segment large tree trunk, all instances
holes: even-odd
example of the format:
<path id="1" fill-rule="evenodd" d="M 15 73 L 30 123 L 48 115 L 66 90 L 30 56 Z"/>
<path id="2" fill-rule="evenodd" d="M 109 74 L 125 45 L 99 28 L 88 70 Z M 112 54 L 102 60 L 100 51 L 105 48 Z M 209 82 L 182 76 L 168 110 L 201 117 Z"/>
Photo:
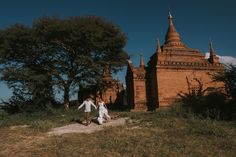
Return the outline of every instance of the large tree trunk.
<path id="1" fill-rule="evenodd" d="M 48 92 L 48 102 L 52 105 L 53 105 L 55 101 L 54 100 L 53 87 L 52 80 L 52 76 L 50 76 L 52 75 L 48 76 L 48 82 L 47 86 Z"/>
<path id="2" fill-rule="evenodd" d="M 67 110 L 69 109 L 69 89 L 70 85 L 66 84 L 65 86 L 64 84 L 64 109 Z"/>

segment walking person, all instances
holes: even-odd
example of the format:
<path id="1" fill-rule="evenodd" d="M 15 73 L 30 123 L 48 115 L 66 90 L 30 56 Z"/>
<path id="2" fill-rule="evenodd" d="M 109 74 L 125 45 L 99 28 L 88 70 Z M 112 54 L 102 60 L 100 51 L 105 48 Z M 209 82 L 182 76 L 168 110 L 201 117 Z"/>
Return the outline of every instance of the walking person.
<path id="1" fill-rule="evenodd" d="M 78 108 L 79 111 L 84 105 L 85 118 L 86 120 L 86 126 L 88 126 L 91 122 L 90 118 L 91 106 L 93 106 L 96 110 L 97 108 L 92 101 L 93 100 L 89 97 L 85 100 L 84 101 Z"/>
<path id="2" fill-rule="evenodd" d="M 101 99 L 98 101 L 99 115 L 98 119 L 97 119 L 99 124 L 102 124 L 107 121 L 111 119 L 111 118 L 108 114 L 108 110 L 106 105 L 104 101 Z"/>

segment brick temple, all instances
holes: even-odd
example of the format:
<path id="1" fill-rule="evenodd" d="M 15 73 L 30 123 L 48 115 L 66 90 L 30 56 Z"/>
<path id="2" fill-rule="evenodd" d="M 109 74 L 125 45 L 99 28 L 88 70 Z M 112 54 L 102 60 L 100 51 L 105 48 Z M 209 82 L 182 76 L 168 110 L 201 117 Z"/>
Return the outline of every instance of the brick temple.
<path id="1" fill-rule="evenodd" d="M 115 104 L 119 105 L 118 103 L 122 101 L 123 93 L 124 88 L 122 83 L 117 79 L 114 79 L 112 76 L 111 70 L 109 69 L 108 69 L 104 72 L 103 76 L 103 80 L 106 85 L 106 88 L 105 88 L 98 93 L 98 94 L 103 100 L 106 104 Z"/>
<path id="2" fill-rule="evenodd" d="M 90 86 L 85 88 L 81 87 L 78 93 L 78 102 L 80 103 L 84 102 L 82 101 L 88 97 L 91 97 L 95 102 L 96 103 L 99 98 L 102 98 L 105 103 L 110 107 L 111 107 L 110 105 L 114 106 L 115 105 L 121 105 L 123 104 L 124 90 L 123 84 L 117 79 L 112 78 L 112 74 L 110 68 L 105 68 L 103 74 L 102 80 L 102 84 L 103 88 L 102 89 L 97 87 L 96 85 L 94 86 Z"/>
<path id="3" fill-rule="evenodd" d="M 181 40 L 179 33 L 176 30 L 173 23 L 173 18 L 169 12 L 168 21 L 169 19 L 169 27 L 166 34 L 164 44 L 161 46 L 158 39 L 157 43 L 156 52 L 151 56 L 149 61 L 146 67 L 141 55 L 139 67 L 135 67 L 129 58 L 128 63 L 126 78 L 127 94 L 127 102 L 131 107 L 131 111 L 140 111 L 153 110 L 157 108 L 169 106 L 173 103 L 177 102 L 180 98 L 179 93 L 190 93 L 191 91 L 198 90 L 201 83 L 203 90 L 215 88 L 222 86 L 222 84 L 212 81 L 212 75 L 220 71 L 224 70 L 223 65 L 219 63 L 219 59 L 216 55 L 212 46 L 212 44 L 210 41 L 210 55 L 208 59 L 205 59 L 205 55 L 198 50 L 187 47 Z"/>

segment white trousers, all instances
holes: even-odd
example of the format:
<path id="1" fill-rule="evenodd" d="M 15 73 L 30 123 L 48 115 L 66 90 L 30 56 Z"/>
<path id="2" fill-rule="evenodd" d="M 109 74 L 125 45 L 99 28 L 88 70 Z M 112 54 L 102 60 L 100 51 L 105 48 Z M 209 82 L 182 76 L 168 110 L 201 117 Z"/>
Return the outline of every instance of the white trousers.
<path id="1" fill-rule="evenodd" d="M 97 119 L 99 124 L 102 124 L 107 120 L 112 118 L 108 115 L 108 112 L 106 108 L 105 108 L 101 110 L 99 110 L 99 115 L 98 119 Z"/>

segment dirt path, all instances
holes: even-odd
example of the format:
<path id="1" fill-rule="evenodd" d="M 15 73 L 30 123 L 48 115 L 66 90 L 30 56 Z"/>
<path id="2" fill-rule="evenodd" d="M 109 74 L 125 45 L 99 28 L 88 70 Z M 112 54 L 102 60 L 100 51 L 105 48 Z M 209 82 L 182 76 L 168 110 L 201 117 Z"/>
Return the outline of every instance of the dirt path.
<path id="1" fill-rule="evenodd" d="M 96 131 L 99 131 L 105 128 L 106 127 L 111 126 L 115 126 L 124 125 L 126 121 L 129 118 L 120 118 L 118 119 L 112 120 L 108 122 L 101 125 L 95 124 L 97 123 L 92 123 L 88 126 L 86 126 L 82 124 L 77 123 L 73 124 L 66 125 L 64 126 L 51 129 L 47 134 L 50 136 L 55 135 L 60 135 L 70 133 L 92 133 Z"/>
<path id="2" fill-rule="evenodd" d="M 0 139 L 0 143 L 5 143 L 1 146 L 0 151 L 0 156 L 31 156 L 31 151 L 37 149 L 39 145 L 44 143 L 45 139 L 49 136 L 54 136 L 66 134 L 71 133 L 93 133 L 93 132 L 102 130 L 106 127 L 113 126 L 120 126 L 125 124 L 127 119 L 130 119 L 128 118 L 116 118 L 118 119 L 113 119 L 108 122 L 103 124 L 104 125 L 99 125 L 95 123 L 92 123 L 88 126 L 78 123 L 71 124 L 51 129 L 50 131 L 46 133 L 42 133 L 35 135 L 33 131 L 28 130 L 28 126 L 23 125 L 21 126 L 13 126 L 9 128 L 11 129 L 3 129 L 5 130 L 1 132 L 5 134 L 5 136 Z"/>

